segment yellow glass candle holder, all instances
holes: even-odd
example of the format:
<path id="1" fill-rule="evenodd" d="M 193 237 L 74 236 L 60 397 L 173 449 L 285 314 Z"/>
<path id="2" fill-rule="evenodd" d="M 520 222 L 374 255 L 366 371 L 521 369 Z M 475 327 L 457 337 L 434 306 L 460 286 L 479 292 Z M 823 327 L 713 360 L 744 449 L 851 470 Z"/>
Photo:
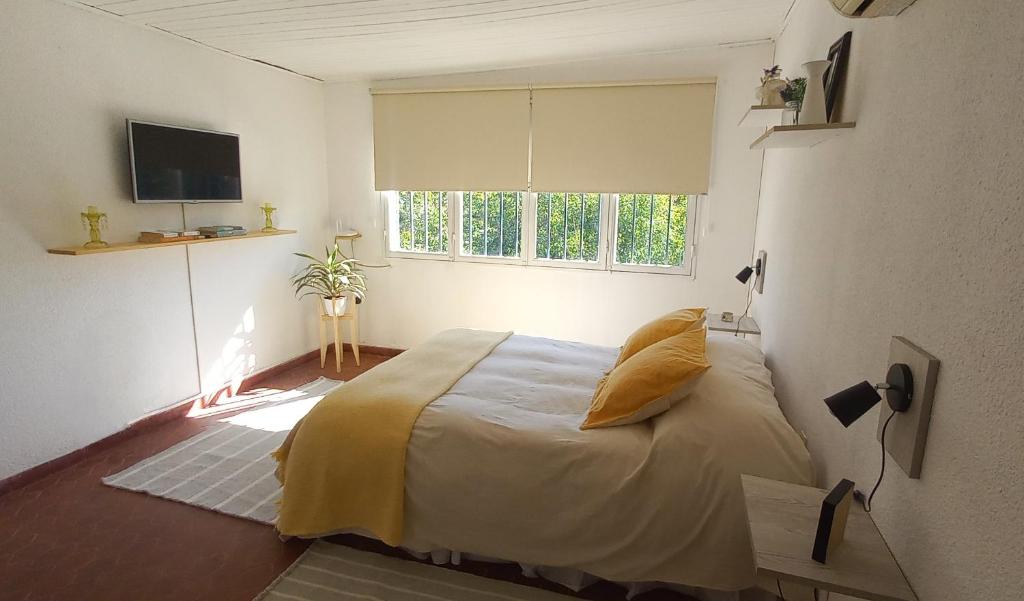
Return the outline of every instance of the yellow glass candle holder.
<path id="1" fill-rule="evenodd" d="M 84 244 L 84 248 L 96 248 L 107 247 L 108 243 L 102 240 L 100 230 L 107 227 L 107 217 L 106 213 L 100 212 L 96 206 L 90 205 L 80 215 L 83 226 L 88 228 L 90 238 L 89 242 Z"/>
<path id="2" fill-rule="evenodd" d="M 265 226 L 260 230 L 263 232 L 274 232 L 278 230 L 273 226 L 272 215 L 277 209 L 268 202 L 263 204 L 259 208 L 265 217 Z"/>

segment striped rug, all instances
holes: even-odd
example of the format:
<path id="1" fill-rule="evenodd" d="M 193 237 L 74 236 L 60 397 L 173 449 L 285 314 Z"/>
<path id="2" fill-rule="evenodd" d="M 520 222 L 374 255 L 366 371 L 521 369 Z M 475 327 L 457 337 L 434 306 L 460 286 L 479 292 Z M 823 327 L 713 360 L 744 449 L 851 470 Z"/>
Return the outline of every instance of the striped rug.
<path id="1" fill-rule="evenodd" d="M 323 396 L 343 383 L 339 381 L 322 378 L 293 390 L 278 391 L 253 399 L 259 407 L 222 420 L 204 432 L 184 441 L 121 472 L 104 478 L 103 482 L 110 486 L 144 493 L 271 525 L 276 518 L 276 503 L 280 495 L 280 487 L 274 475 L 276 461 L 269 454 L 280 446 L 291 429 Z"/>
<path id="2" fill-rule="evenodd" d="M 255 601 L 350 601 L 355 600 L 378 601 L 568 601 L 576 598 L 540 589 L 482 577 L 434 566 L 361 551 L 318 540 Z"/>

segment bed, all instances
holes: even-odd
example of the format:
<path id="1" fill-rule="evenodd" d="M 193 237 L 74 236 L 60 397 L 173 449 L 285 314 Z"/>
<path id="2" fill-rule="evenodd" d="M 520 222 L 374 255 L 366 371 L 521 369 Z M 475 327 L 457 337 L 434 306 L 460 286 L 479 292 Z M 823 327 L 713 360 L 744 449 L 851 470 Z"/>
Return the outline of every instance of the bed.
<path id="1" fill-rule="evenodd" d="M 519 335 L 507 337 L 419 414 L 406 445 L 404 481 L 404 525 L 400 545 L 419 554 L 454 551 L 537 566 L 570 586 L 585 574 L 617 582 L 662 582 L 732 592 L 753 586 L 755 574 L 739 476 L 748 474 L 809 485 L 813 470 L 804 443 L 786 421 L 774 398 L 771 376 L 760 350 L 741 338 L 710 333 L 707 352 L 713 366 L 701 378 L 690 396 L 664 413 L 637 424 L 581 431 L 579 427 L 599 379 L 613 366 L 619 349 Z"/>

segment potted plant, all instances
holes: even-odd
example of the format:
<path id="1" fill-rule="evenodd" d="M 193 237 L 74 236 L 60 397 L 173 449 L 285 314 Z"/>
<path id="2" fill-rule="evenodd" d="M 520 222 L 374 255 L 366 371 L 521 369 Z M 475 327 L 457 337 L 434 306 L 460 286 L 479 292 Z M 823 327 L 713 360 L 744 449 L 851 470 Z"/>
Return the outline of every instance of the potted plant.
<path id="1" fill-rule="evenodd" d="M 782 97 L 788 107 L 794 111 L 794 123 L 799 123 L 799 115 L 806 89 L 807 78 L 804 77 L 787 80 L 787 87 L 781 91 Z"/>
<path id="2" fill-rule="evenodd" d="M 326 315 L 341 316 L 347 312 L 347 301 L 349 296 L 355 298 L 357 303 L 364 299 L 366 292 L 365 277 L 357 265 L 355 259 L 347 259 L 341 252 L 337 244 L 331 249 L 325 248 L 326 260 L 321 260 L 303 253 L 294 253 L 310 262 L 291 279 L 292 283 L 295 287 L 297 297 L 301 298 L 310 295 L 320 296 Z"/>

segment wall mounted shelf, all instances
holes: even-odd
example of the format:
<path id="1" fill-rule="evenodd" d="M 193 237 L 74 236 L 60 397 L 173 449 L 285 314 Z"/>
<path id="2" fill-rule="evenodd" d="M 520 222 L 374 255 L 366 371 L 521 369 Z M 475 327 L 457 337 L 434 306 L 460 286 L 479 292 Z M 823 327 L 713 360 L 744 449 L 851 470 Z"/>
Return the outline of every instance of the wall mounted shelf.
<path id="1" fill-rule="evenodd" d="M 784 116 L 786 112 L 792 110 L 784 105 L 777 106 L 751 106 L 739 123 L 739 127 L 756 127 L 761 128 L 782 125 Z"/>
<path id="2" fill-rule="evenodd" d="M 233 241 L 256 238 L 295 234 L 298 230 L 277 230 L 273 232 L 251 232 L 242 236 L 238 236 L 215 238 L 201 238 L 194 240 L 160 243 L 145 243 L 137 242 L 115 243 L 103 248 L 86 248 L 81 246 L 54 248 L 47 249 L 48 253 L 57 255 L 76 256 L 104 253 L 128 251 L 186 245 Z"/>
<path id="3" fill-rule="evenodd" d="M 856 126 L 856 122 L 845 122 L 845 123 L 789 125 L 774 126 L 770 128 L 750 145 L 750 149 L 785 148 L 809 148 L 847 132 Z"/>

